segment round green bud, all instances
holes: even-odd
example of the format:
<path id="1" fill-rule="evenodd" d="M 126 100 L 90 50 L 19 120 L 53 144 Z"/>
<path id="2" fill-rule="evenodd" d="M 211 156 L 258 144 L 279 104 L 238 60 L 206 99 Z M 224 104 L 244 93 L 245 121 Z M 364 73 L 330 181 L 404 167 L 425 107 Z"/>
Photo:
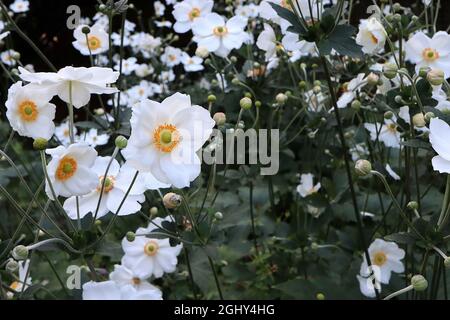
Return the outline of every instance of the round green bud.
<path id="1" fill-rule="evenodd" d="M 414 14 L 411 18 L 411 19 L 413 22 L 417 22 L 419 19 L 419 17 L 415 15 Z"/>
<path id="2" fill-rule="evenodd" d="M 19 266 L 18 262 L 13 259 L 9 259 L 5 267 L 6 270 L 13 273 L 14 272 L 18 270 Z"/>
<path id="3" fill-rule="evenodd" d="M 396 97 L 395 95 L 394 101 L 399 104 L 405 104 L 405 102 L 402 97 L 401 95 L 397 95 Z"/>
<path id="4" fill-rule="evenodd" d="M 445 268 L 450 269 L 450 257 L 446 257 L 444 260 L 444 264 Z"/>
<path id="5" fill-rule="evenodd" d="M 313 64 L 312 63 L 311 68 L 316 69 L 319 67 L 317 64 Z"/>
<path id="6" fill-rule="evenodd" d="M 26 246 L 22 245 L 18 245 L 12 250 L 12 254 L 13 258 L 19 261 L 27 259 L 29 252 L 28 248 Z"/>
<path id="7" fill-rule="evenodd" d="M 248 98 L 252 98 L 252 94 L 249 92 L 245 92 L 244 96 Z"/>
<path id="8" fill-rule="evenodd" d="M 253 68 L 260 68 L 261 67 L 260 63 L 256 62 L 253 63 Z"/>
<path id="9" fill-rule="evenodd" d="M 411 278 L 411 284 L 413 287 L 415 291 L 423 291 L 427 289 L 428 285 L 428 281 L 421 275 L 416 275 Z"/>
<path id="10" fill-rule="evenodd" d="M 262 102 L 258 100 L 259 101 L 255 101 L 255 107 L 260 108 L 262 106 Z"/>
<path id="11" fill-rule="evenodd" d="M 431 119 L 436 117 L 434 113 L 432 112 L 427 112 L 424 117 L 426 122 L 428 123 L 432 120 Z"/>
<path id="12" fill-rule="evenodd" d="M 136 236 L 134 232 L 130 231 L 126 233 L 126 237 L 127 241 L 132 242 L 135 240 Z"/>
<path id="13" fill-rule="evenodd" d="M 223 218 L 223 214 L 221 212 L 217 212 L 214 214 L 214 218 L 218 220 L 222 220 Z"/>
<path id="14" fill-rule="evenodd" d="M 402 7 L 399 3 L 394 3 L 392 8 L 394 12 L 398 12 L 399 11 L 403 8 Z"/>
<path id="15" fill-rule="evenodd" d="M 97 226 L 98 227 L 102 225 L 102 221 L 100 219 L 96 219 L 94 223 L 96 227 Z"/>
<path id="16" fill-rule="evenodd" d="M 396 64 L 392 63 L 385 63 L 383 67 L 383 74 L 384 74 L 386 78 L 391 79 L 395 78 L 397 74 L 398 70 L 398 68 Z"/>
<path id="17" fill-rule="evenodd" d="M 417 128 L 422 128 L 426 126 L 426 122 L 423 113 L 416 113 L 412 118 L 412 119 L 414 126 L 419 127 Z"/>
<path id="18" fill-rule="evenodd" d="M 36 150 L 45 150 L 47 148 L 48 142 L 46 139 L 42 138 L 36 138 L 33 142 L 33 148 Z"/>
<path id="19" fill-rule="evenodd" d="M 207 99 L 209 103 L 215 103 L 217 99 L 216 96 L 211 94 L 212 95 L 208 95 Z"/>
<path id="20" fill-rule="evenodd" d="M 417 210 L 418 208 L 418 203 L 415 201 L 411 201 L 407 204 L 407 208 L 411 210 Z"/>
<path id="21" fill-rule="evenodd" d="M 360 159 L 361 160 L 357 160 L 355 164 L 355 171 L 357 175 L 361 177 L 366 176 L 370 174 L 372 170 L 372 166 L 370 162 L 368 160 Z"/>
<path id="22" fill-rule="evenodd" d="M 445 80 L 445 76 L 444 72 L 440 69 L 432 69 L 427 75 L 427 79 L 431 85 L 436 86 L 438 86 L 443 84 Z"/>
<path id="23" fill-rule="evenodd" d="M 234 85 L 238 85 L 240 82 L 240 80 L 236 77 L 232 79 L 232 84 Z"/>
<path id="24" fill-rule="evenodd" d="M 319 94 L 320 93 L 322 88 L 320 87 L 322 86 L 315 86 L 313 87 L 313 91 L 315 94 Z"/>
<path id="25" fill-rule="evenodd" d="M 401 22 L 402 16 L 400 14 L 396 13 L 395 15 L 394 13 L 393 20 L 395 23 L 399 23 Z"/>
<path id="26" fill-rule="evenodd" d="M 216 79 L 212 79 L 214 80 L 211 80 L 211 85 L 215 87 L 218 86 L 218 81 Z"/>
<path id="27" fill-rule="evenodd" d="M 245 97 L 240 100 L 240 107 L 245 110 L 247 110 L 251 109 L 253 103 L 251 99 L 247 97 Z"/>
<path id="28" fill-rule="evenodd" d="M 384 114 L 384 119 L 389 120 L 393 118 L 394 114 L 392 111 L 386 111 Z"/>
<path id="29" fill-rule="evenodd" d="M 378 75 L 372 72 L 367 76 L 366 80 L 367 78 L 367 83 L 372 86 L 374 86 L 378 85 L 380 78 Z"/>
<path id="30" fill-rule="evenodd" d="M 99 7 L 99 11 L 101 11 L 101 12 L 106 10 L 106 5 L 102 4 L 100 4 Z"/>
<path id="31" fill-rule="evenodd" d="M 307 85 L 308 84 L 304 81 L 300 81 L 298 85 L 301 90 L 306 89 Z"/>
<path id="32" fill-rule="evenodd" d="M 325 295 L 322 293 L 317 293 L 316 295 L 316 299 L 319 300 L 325 300 Z"/>
<path id="33" fill-rule="evenodd" d="M 128 141 L 125 137 L 120 135 L 121 136 L 118 136 L 115 140 L 115 146 L 120 149 L 124 149 L 127 145 Z"/>
<path id="34" fill-rule="evenodd" d="M 361 106 L 361 102 L 358 100 L 354 100 L 351 104 L 351 108 L 355 110 L 360 110 Z"/>
<path id="35" fill-rule="evenodd" d="M 204 63 L 206 64 L 204 65 L 210 65 L 212 63 L 211 59 L 207 58 L 209 59 L 205 59 Z"/>
<path id="36" fill-rule="evenodd" d="M 83 28 L 82 26 L 82 33 L 85 34 L 89 34 L 91 31 L 89 27 L 88 26 L 84 26 Z"/>
<path id="37" fill-rule="evenodd" d="M 238 59 L 236 56 L 232 56 L 231 55 L 230 60 L 232 63 L 235 63 L 239 60 Z"/>
<path id="38" fill-rule="evenodd" d="M 322 84 L 320 80 L 315 80 L 313 83 L 314 86 L 321 86 L 321 84 Z"/>
<path id="39" fill-rule="evenodd" d="M 158 213 L 158 209 L 157 207 L 153 207 L 151 208 L 150 208 L 149 212 L 151 217 L 153 217 L 157 215 Z"/>
<path id="40" fill-rule="evenodd" d="M 428 73 L 431 69 L 428 67 L 421 67 L 419 70 L 418 75 L 423 78 L 427 78 Z"/>
<path id="41" fill-rule="evenodd" d="M 213 119 L 218 127 L 225 124 L 226 122 L 226 117 L 225 113 L 222 112 L 218 112 L 214 114 Z"/>
<path id="42" fill-rule="evenodd" d="M 182 199 L 183 198 L 179 195 L 175 193 L 170 192 L 170 193 L 165 194 L 163 198 L 163 202 L 164 206 L 168 209 L 174 209 L 181 205 Z"/>

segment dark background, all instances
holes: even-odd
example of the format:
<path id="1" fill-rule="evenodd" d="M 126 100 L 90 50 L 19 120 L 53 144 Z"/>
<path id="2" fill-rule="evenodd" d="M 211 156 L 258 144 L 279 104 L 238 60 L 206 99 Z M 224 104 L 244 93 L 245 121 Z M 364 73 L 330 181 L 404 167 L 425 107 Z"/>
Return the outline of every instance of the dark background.
<path id="1" fill-rule="evenodd" d="M 95 13 L 96 0 L 30 0 L 30 11 L 25 18 L 19 19 L 18 24 L 26 33 L 40 48 L 54 64 L 58 69 L 67 65 L 82 66 L 88 66 L 89 62 L 87 58 L 82 56 L 73 47 L 71 43 L 73 40 L 73 31 L 67 29 L 66 22 L 68 15 L 66 12 L 68 6 L 74 4 L 79 5 L 83 16 L 92 18 Z M 44 63 L 30 50 L 29 46 L 16 36 L 14 38 L 14 46 L 22 55 L 22 60 L 25 64 L 30 63 L 34 64 L 37 71 L 44 71 L 49 70 Z M 137 10 L 141 10 L 143 14 L 143 25 L 148 26 L 148 20 L 151 16 L 153 12 L 153 0 L 130 0 L 135 6 Z M 356 25 L 359 19 L 368 16 L 365 12 L 367 7 L 373 1 L 365 0 L 356 1 L 353 10 L 353 21 Z M 450 9 L 450 0 L 442 0 L 441 18 L 439 22 L 440 27 L 445 30 L 450 22 L 446 14 Z M 404 5 L 414 6 L 421 0 L 406 0 L 398 2 Z M 136 22 L 137 12 L 131 9 L 127 16 L 131 21 Z M 167 19 L 172 19 L 169 9 L 167 15 Z M 6 6 L 13 1 L 5 1 Z M 120 20 L 119 16 L 114 20 Z M 186 37 L 190 37 L 189 32 Z"/>

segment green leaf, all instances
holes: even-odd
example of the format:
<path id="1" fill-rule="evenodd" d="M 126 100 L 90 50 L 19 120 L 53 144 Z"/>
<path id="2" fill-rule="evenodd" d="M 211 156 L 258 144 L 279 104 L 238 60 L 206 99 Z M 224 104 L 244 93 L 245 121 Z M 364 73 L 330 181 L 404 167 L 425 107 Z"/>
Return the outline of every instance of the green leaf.
<path id="1" fill-rule="evenodd" d="M 400 233 L 396 233 L 388 235 L 384 237 L 386 241 L 390 241 L 395 242 L 398 244 L 414 244 L 416 240 L 415 236 L 414 238 L 410 233 L 402 232 L 398 232 Z"/>
<path id="2" fill-rule="evenodd" d="M 430 144 L 427 142 L 417 139 L 411 139 L 409 140 L 400 142 L 400 145 L 406 146 L 412 148 L 419 148 L 429 150 L 431 150 Z"/>
<path id="3" fill-rule="evenodd" d="M 288 30 L 288 31 L 302 35 L 306 33 L 307 31 L 302 24 L 294 12 L 281 6 L 271 2 L 268 2 L 281 18 L 287 20 L 291 25 Z"/>
<path id="4" fill-rule="evenodd" d="M 323 55 L 327 55 L 331 53 L 332 49 L 336 50 L 339 54 L 348 56 L 353 57 L 361 57 L 362 55 L 361 46 L 357 45 L 355 41 L 352 37 L 355 31 L 355 27 L 348 25 L 337 25 L 334 29 L 327 37 L 321 40 L 318 44 L 318 48 L 322 56 Z"/>

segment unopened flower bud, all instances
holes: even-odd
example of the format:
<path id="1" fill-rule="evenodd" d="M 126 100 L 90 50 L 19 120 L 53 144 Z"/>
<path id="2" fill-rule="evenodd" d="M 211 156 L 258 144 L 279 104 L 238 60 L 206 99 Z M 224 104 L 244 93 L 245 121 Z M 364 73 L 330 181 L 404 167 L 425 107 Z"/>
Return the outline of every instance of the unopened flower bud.
<path id="1" fill-rule="evenodd" d="M 301 90 L 305 89 L 307 87 L 307 83 L 304 81 L 300 81 L 298 85 Z"/>
<path id="2" fill-rule="evenodd" d="M 318 300 L 325 300 L 325 295 L 322 293 L 317 293 L 316 298 Z"/>
<path id="3" fill-rule="evenodd" d="M 407 208 L 411 210 L 417 210 L 418 208 L 418 203 L 415 201 L 411 201 L 407 204 Z"/>
<path id="4" fill-rule="evenodd" d="M 82 30 L 81 30 L 83 34 L 89 34 L 91 31 L 89 27 L 87 26 L 82 27 Z"/>
<path id="5" fill-rule="evenodd" d="M 127 241 L 132 242 L 135 240 L 136 236 L 134 232 L 129 231 L 129 232 L 126 233 L 126 237 Z"/>
<path id="6" fill-rule="evenodd" d="M 120 149 L 124 149 L 127 145 L 128 141 L 125 137 L 120 135 L 121 136 L 118 136 L 115 140 L 115 146 Z"/>
<path id="7" fill-rule="evenodd" d="M 259 101 L 255 101 L 255 106 L 256 108 L 260 108 L 262 106 L 262 102 L 258 100 Z"/>
<path id="8" fill-rule="evenodd" d="M 355 110 L 359 110 L 361 107 L 361 102 L 358 100 L 354 100 L 351 104 L 351 108 Z"/>
<path id="9" fill-rule="evenodd" d="M 427 75 L 427 79 L 431 85 L 436 86 L 442 85 L 444 83 L 445 79 L 445 75 L 443 71 L 439 69 L 432 69 Z"/>
<path id="10" fill-rule="evenodd" d="M 445 268 L 449 269 L 450 267 L 450 257 L 446 257 L 444 260 L 444 264 Z"/>
<path id="11" fill-rule="evenodd" d="M 391 79 L 395 78 L 397 74 L 398 70 L 398 68 L 396 64 L 392 63 L 386 63 L 383 68 L 383 72 L 386 78 Z"/>
<path id="12" fill-rule="evenodd" d="M 412 118 L 413 123 L 415 127 L 421 128 L 426 126 L 426 121 L 425 121 L 423 113 L 416 113 Z"/>
<path id="13" fill-rule="evenodd" d="M 370 174 L 372 169 L 372 165 L 371 164 L 368 160 L 361 159 L 357 161 L 355 165 L 355 171 L 358 176 L 366 176 Z"/>
<path id="14" fill-rule="evenodd" d="M 232 63 L 236 63 L 238 60 L 236 56 L 232 56 L 231 55 L 230 60 Z"/>
<path id="15" fill-rule="evenodd" d="M 367 76 L 366 80 L 367 78 L 367 83 L 372 86 L 374 86 L 378 85 L 379 80 L 379 76 L 376 74 L 372 72 Z"/>
<path id="16" fill-rule="evenodd" d="M 321 86 L 314 86 L 313 88 L 313 92 L 316 94 L 319 94 L 320 93 L 322 89 Z"/>
<path id="17" fill-rule="evenodd" d="M 416 275 L 411 278 L 411 284 L 413 287 L 415 291 L 423 291 L 427 289 L 428 285 L 428 281 L 421 275 Z"/>
<path id="18" fill-rule="evenodd" d="M 226 117 L 225 113 L 222 112 L 218 112 L 214 114 L 213 119 L 218 127 L 225 124 L 226 122 Z"/>
<path id="19" fill-rule="evenodd" d="M 5 268 L 6 270 L 10 272 L 14 272 L 18 270 L 19 266 L 18 262 L 13 259 L 9 259 L 9 260 L 6 265 Z"/>
<path id="20" fill-rule="evenodd" d="M 405 101 L 404 101 L 402 96 L 401 95 L 397 95 L 396 97 L 395 95 L 394 101 L 398 104 L 405 104 Z"/>
<path id="21" fill-rule="evenodd" d="M 222 220 L 223 218 L 223 214 L 221 212 L 217 212 L 214 214 L 214 218 L 218 220 Z"/>
<path id="22" fill-rule="evenodd" d="M 427 78 L 428 74 L 429 71 L 431 70 L 430 67 L 421 67 L 419 70 L 418 75 L 423 78 Z"/>
<path id="23" fill-rule="evenodd" d="M 208 57 L 209 53 L 208 49 L 205 47 L 198 47 L 195 52 L 195 55 L 199 57 L 204 59 L 204 58 Z"/>
<path id="24" fill-rule="evenodd" d="M 424 117 L 425 120 L 428 124 L 431 120 L 432 119 L 436 117 L 434 113 L 432 112 L 427 112 Z"/>
<path id="25" fill-rule="evenodd" d="M 288 99 L 288 96 L 286 94 L 280 93 L 278 95 L 277 93 L 276 99 L 275 97 L 277 103 L 280 105 L 284 105 Z"/>
<path id="26" fill-rule="evenodd" d="M 384 119 L 385 119 L 389 120 L 393 118 L 394 114 L 392 111 L 386 111 L 384 114 Z"/>
<path id="27" fill-rule="evenodd" d="M 22 245 L 18 245 L 12 250 L 12 254 L 13 258 L 19 261 L 27 259 L 29 252 L 28 248 L 26 246 Z"/>
<path id="28" fill-rule="evenodd" d="M 158 213 L 158 208 L 156 207 L 152 207 L 149 212 L 151 217 L 155 217 Z"/>
<path id="29" fill-rule="evenodd" d="M 46 139 L 42 138 L 36 138 L 33 142 L 33 148 L 36 150 L 45 150 L 47 148 L 48 142 Z"/>
<path id="30" fill-rule="evenodd" d="M 231 80 L 233 81 L 231 81 L 233 85 L 238 85 L 240 82 L 240 80 L 236 77 Z"/>
<path id="31" fill-rule="evenodd" d="M 164 206 L 168 209 L 174 209 L 178 207 L 181 203 L 182 202 L 182 198 L 180 195 L 170 192 L 172 193 L 167 193 L 163 198 L 163 202 Z"/>
<path id="32" fill-rule="evenodd" d="M 216 96 L 211 94 L 210 96 L 209 94 L 207 99 L 209 103 L 213 103 L 216 102 L 217 99 Z"/>
<path id="33" fill-rule="evenodd" d="M 243 109 L 247 110 L 251 109 L 253 103 L 251 99 L 247 97 L 245 97 L 240 100 L 240 107 Z"/>

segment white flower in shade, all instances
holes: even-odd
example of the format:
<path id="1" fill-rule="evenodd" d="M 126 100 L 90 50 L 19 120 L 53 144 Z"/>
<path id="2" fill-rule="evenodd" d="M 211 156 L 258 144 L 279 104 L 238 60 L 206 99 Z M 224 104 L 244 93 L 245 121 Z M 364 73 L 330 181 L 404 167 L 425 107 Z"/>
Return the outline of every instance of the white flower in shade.
<path id="1" fill-rule="evenodd" d="M 344 108 L 356 98 L 358 92 L 360 92 L 363 87 L 367 84 L 367 80 L 364 73 L 360 73 L 357 77 L 353 79 L 348 83 L 344 85 L 344 92 L 340 97 L 337 102 L 338 108 Z"/>
<path id="2" fill-rule="evenodd" d="M 235 15 L 240 16 L 241 16 L 247 19 L 251 18 L 255 18 L 258 16 L 259 12 L 259 7 L 253 3 L 250 3 L 246 5 L 239 5 L 237 8 L 236 6 Z"/>
<path id="3" fill-rule="evenodd" d="M 160 296 L 160 298 L 155 300 L 162 300 L 162 294 L 160 290 L 156 287 L 149 283 L 145 278 L 141 278 L 134 274 L 133 271 L 122 265 L 114 265 L 114 271 L 110 273 L 110 280 L 113 280 L 120 287 L 128 286 L 130 285 L 134 287 L 138 291 L 154 291 L 155 296 Z"/>
<path id="4" fill-rule="evenodd" d="M 166 8 L 164 4 L 163 3 L 159 1 L 155 1 L 154 3 L 154 7 L 155 15 L 159 17 L 159 16 L 163 16 Z"/>
<path id="5" fill-rule="evenodd" d="M 29 11 L 29 1 L 25 0 L 15 0 L 9 7 L 11 11 L 12 11 L 15 13 L 21 13 Z"/>
<path id="6" fill-rule="evenodd" d="M 83 137 L 85 142 L 92 147 L 94 147 L 107 144 L 109 139 L 109 135 L 105 133 L 103 134 L 99 134 L 97 129 L 96 128 L 92 128 L 83 135 Z"/>
<path id="7" fill-rule="evenodd" d="M 117 88 L 110 87 L 109 84 L 115 83 L 120 74 L 109 68 L 93 67 L 88 68 L 82 67 L 77 68 L 69 66 L 61 69 L 56 73 L 45 73 L 47 72 L 32 73 L 19 66 L 20 78 L 25 81 L 36 84 L 43 90 L 48 90 L 65 102 L 68 103 L 72 102 L 73 107 L 80 108 L 89 102 L 91 94 L 110 94 L 118 92 Z"/>
<path id="8" fill-rule="evenodd" d="M 445 77 L 450 77 L 450 35 L 446 32 L 440 31 L 435 33 L 431 39 L 422 32 L 418 32 L 407 41 L 405 45 L 406 59 L 407 59 L 416 65 L 416 69 L 417 73 L 422 67 L 429 67 L 432 69 L 440 69 L 445 73 Z"/>
<path id="9" fill-rule="evenodd" d="M 381 292 L 381 286 L 380 282 L 375 279 L 375 277 L 365 277 L 358 275 L 356 276 L 359 282 L 360 290 L 363 295 L 370 298 L 374 298 L 376 297 L 375 288 L 378 289 L 378 292 Z"/>
<path id="10" fill-rule="evenodd" d="M 10 49 L 5 51 L 0 54 L 1 61 L 6 65 L 10 66 L 14 66 L 18 63 L 17 62 L 15 58 L 15 55 L 19 53 L 18 52 L 14 50 Z"/>
<path id="11" fill-rule="evenodd" d="M 361 20 L 359 27 L 359 31 L 356 38 L 356 43 L 362 46 L 362 51 L 369 54 L 377 53 L 384 49 L 387 34 L 383 26 L 375 17 L 372 17 L 368 19 Z"/>
<path id="12" fill-rule="evenodd" d="M 167 21 L 161 20 L 163 21 L 156 21 L 154 22 L 157 27 L 160 28 L 171 28 L 172 26 L 172 22 L 168 21 Z"/>
<path id="13" fill-rule="evenodd" d="M 0 40 L 2 40 L 7 37 L 10 33 L 9 31 L 5 32 L 4 32 L 0 34 Z"/>
<path id="14" fill-rule="evenodd" d="M 156 38 L 147 33 L 141 32 L 140 33 L 136 33 L 131 36 L 131 45 L 134 47 L 135 51 L 138 51 L 142 53 L 145 58 L 149 58 L 156 51 L 154 50 L 160 46 L 161 46 L 162 40 L 158 37 Z"/>
<path id="15" fill-rule="evenodd" d="M 438 154 L 437 156 L 433 157 L 432 161 L 433 169 L 442 173 L 450 173 L 450 146 L 447 139 L 448 139 L 450 132 L 450 127 L 447 123 L 442 120 L 437 118 L 433 118 L 430 122 L 430 134 L 429 136 L 430 142 L 433 148 Z"/>
<path id="16" fill-rule="evenodd" d="M 321 186 L 320 182 L 315 185 L 313 183 L 314 176 L 310 173 L 306 173 L 308 174 L 302 174 L 300 179 L 300 183 L 297 187 L 297 191 L 300 195 L 300 196 L 304 198 L 315 193 L 319 190 Z"/>
<path id="17" fill-rule="evenodd" d="M 375 124 L 369 123 L 365 123 L 364 126 L 369 132 L 372 141 L 376 141 L 377 139 L 384 143 L 388 147 L 396 148 L 400 148 L 400 134 L 397 129 L 397 125 L 394 121 L 390 120 L 385 120 L 385 124 L 381 124 L 377 123 Z"/>
<path id="18" fill-rule="evenodd" d="M 381 239 L 375 239 L 369 247 L 368 251 L 376 280 L 384 284 L 388 284 L 390 280 L 392 272 L 399 273 L 404 272 L 404 265 L 401 260 L 405 257 L 405 251 L 399 247 L 395 242 L 388 242 Z M 371 273 L 364 255 L 363 256 L 363 262 L 360 269 L 360 275 L 367 278 Z"/>
<path id="19" fill-rule="evenodd" d="M 317 55 L 317 48 L 315 43 L 304 41 L 306 40 L 300 40 L 299 35 L 291 32 L 286 32 L 282 39 L 282 45 L 285 50 L 288 51 L 288 55 L 290 56 L 290 62 L 294 62 L 305 56 L 313 56 Z"/>
<path id="20" fill-rule="evenodd" d="M 226 57 L 232 49 L 239 49 L 248 38 L 247 34 L 244 30 L 247 24 L 247 20 L 238 16 L 234 16 L 226 22 L 224 18 L 216 13 L 209 13 L 207 16 L 198 18 L 191 27 L 194 34 L 193 40 L 197 43 L 199 47 L 205 47 L 209 52 L 213 52 L 219 56 Z"/>
<path id="21" fill-rule="evenodd" d="M 191 56 L 185 52 L 183 52 L 181 57 L 181 61 L 183 65 L 186 72 L 195 72 L 200 71 L 204 69 L 204 66 L 202 65 L 203 61 L 203 59 L 197 56 Z"/>
<path id="22" fill-rule="evenodd" d="M 150 238 L 151 237 L 150 233 L 158 227 L 154 226 L 151 222 L 147 228 L 139 228 L 136 232 L 136 237 L 134 241 L 130 243 L 125 237 L 122 241 L 122 247 L 125 253 L 122 259 L 122 264 L 131 270 L 132 270 L 133 274 L 142 279 L 146 279 L 152 276 L 156 278 L 162 277 L 164 273 L 171 273 L 175 271 L 178 261 L 177 257 L 180 253 L 183 246 L 181 244 L 171 247 L 169 238 L 162 239 Z"/>
<path id="23" fill-rule="evenodd" d="M 151 65 L 147 64 L 138 64 L 135 69 L 134 71 L 137 76 L 143 78 L 153 73 L 154 72 L 154 68 Z"/>
<path id="24" fill-rule="evenodd" d="M 401 180 L 401 177 L 393 170 L 389 164 L 386 164 L 385 168 L 389 175 L 395 180 Z"/>
<path id="25" fill-rule="evenodd" d="M 180 188 L 187 187 L 200 173 L 200 160 L 196 153 L 200 149 L 210 136 L 215 123 L 207 110 L 199 106 L 191 105 L 191 97 L 177 92 L 160 103 L 149 100 L 144 100 L 134 106 L 131 121 L 131 135 L 127 146 L 122 152 L 128 162 L 138 170 L 144 172 L 150 172 L 160 181 Z"/>
<path id="26" fill-rule="evenodd" d="M 19 270 L 18 271 L 19 277 L 18 281 L 13 281 L 9 287 L 9 288 L 13 290 L 17 293 L 20 293 L 24 291 L 29 287 L 32 285 L 32 278 L 30 277 L 28 269 L 29 269 L 30 260 L 28 258 L 27 260 L 18 262 L 19 266 Z M 11 299 L 13 298 L 14 294 L 13 292 L 7 291 L 7 296 L 10 300 Z"/>
<path id="27" fill-rule="evenodd" d="M 56 106 L 49 102 L 53 96 L 45 90 L 40 90 L 40 88 L 32 84 L 23 86 L 20 81 L 11 86 L 8 91 L 8 98 L 5 104 L 7 110 L 6 115 L 12 128 L 22 136 L 34 138 L 43 138 L 48 140 L 52 137 L 55 130 L 55 126 L 53 120 L 55 116 Z"/>
<path id="28" fill-rule="evenodd" d="M 173 67 L 181 63 L 181 58 L 183 51 L 181 51 L 181 49 L 169 46 L 165 48 L 164 52 L 161 56 L 161 60 L 165 65 L 169 67 Z"/>
<path id="29" fill-rule="evenodd" d="M 72 196 L 81 196 L 89 193 L 98 186 L 98 177 L 92 169 L 98 153 L 95 150 L 84 143 L 75 143 L 66 148 L 62 146 L 55 148 L 46 150 L 46 153 L 53 157 L 47 166 L 50 181 L 57 196 L 71 197 Z M 53 196 L 48 181 L 46 181 L 46 192 L 49 198 L 53 200 Z"/>
<path id="30" fill-rule="evenodd" d="M 91 192 L 78 198 L 79 206 L 77 210 L 76 197 L 72 197 L 66 200 L 64 204 L 64 208 L 71 219 L 77 219 L 79 210 L 80 219 L 90 212 L 94 215 L 97 207 L 101 192 L 103 181 L 105 181 L 104 190 L 101 203 L 96 218 L 100 218 L 111 212 L 120 216 L 129 215 L 135 213 L 141 209 L 140 203 L 145 202 L 145 197 L 143 194 L 143 186 L 136 180 L 129 194 L 125 199 L 125 195 L 134 177 L 136 170 L 126 165 L 121 167 L 115 158 L 112 162 L 106 178 L 104 176 L 111 157 L 97 157 L 91 170 L 93 171 L 96 178 L 96 186 Z M 120 205 L 124 198 L 125 200 L 119 212 L 118 211 Z"/>
<path id="31" fill-rule="evenodd" d="M 55 135 L 58 140 L 62 145 L 67 146 L 70 144 L 70 138 L 69 123 L 70 122 L 66 121 L 55 127 Z M 74 127 L 74 135 L 78 134 L 77 133 L 77 129 L 78 128 Z M 75 136 L 75 140 L 79 140 L 77 136 Z"/>
<path id="32" fill-rule="evenodd" d="M 82 32 L 83 28 L 89 26 L 85 25 L 79 25 L 74 31 L 74 36 L 75 40 L 72 44 L 81 54 L 89 56 L 90 54 L 95 55 L 105 52 L 109 49 L 109 38 L 108 33 L 105 32 L 105 29 L 98 24 L 95 24 L 91 27 L 89 27 L 90 31 L 87 35 Z"/>
<path id="33" fill-rule="evenodd" d="M 135 71 L 138 66 L 137 62 L 137 58 L 133 57 L 129 57 L 131 58 L 123 59 L 122 62 L 122 74 L 126 75 L 130 75 L 133 71 Z M 120 62 L 119 62 L 114 66 L 114 70 L 120 71 Z"/>
<path id="34" fill-rule="evenodd" d="M 350 152 L 352 159 L 352 160 L 356 162 L 359 158 L 360 159 L 364 158 L 369 155 L 369 151 L 368 148 L 365 143 L 358 143 L 360 144 L 355 144 L 354 146 L 350 148 L 349 152 Z"/>
<path id="35" fill-rule="evenodd" d="M 213 7 L 214 2 L 210 0 L 185 0 L 176 4 L 172 13 L 176 21 L 174 28 L 175 32 L 180 33 L 184 33 L 191 30 L 193 22 L 197 19 L 211 12 Z"/>
<path id="36" fill-rule="evenodd" d="M 273 29 L 269 24 L 265 23 L 264 25 L 264 29 L 260 34 L 257 39 L 257 40 L 256 44 L 258 48 L 264 51 L 265 51 L 265 60 L 268 61 L 275 56 L 276 56 L 277 44 L 276 37 L 275 33 Z"/>
<path id="37" fill-rule="evenodd" d="M 119 286 L 115 281 L 109 280 L 110 281 L 96 282 L 91 281 L 83 284 L 83 291 L 82 296 L 83 300 L 160 300 L 162 299 L 160 290 L 155 289 L 141 290 L 137 290 L 134 286 L 130 285 L 123 286 Z"/>

